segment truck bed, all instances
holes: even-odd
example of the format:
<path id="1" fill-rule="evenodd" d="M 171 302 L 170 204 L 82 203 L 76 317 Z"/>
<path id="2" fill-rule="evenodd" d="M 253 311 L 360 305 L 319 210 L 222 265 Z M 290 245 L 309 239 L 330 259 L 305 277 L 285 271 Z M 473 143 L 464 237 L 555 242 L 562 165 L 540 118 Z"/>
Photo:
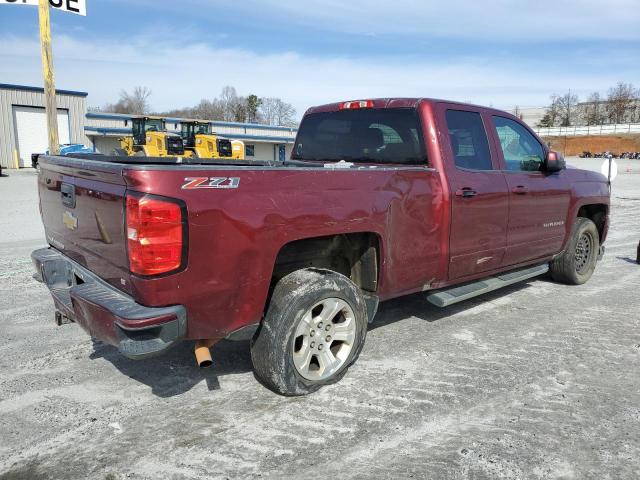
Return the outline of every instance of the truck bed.
<path id="1" fill-rule="evenodd" d="M 270 160 L 261 160 L 257 159 L 251 160 L 225 159 L 205 159 L 190 157 L 152 157 L 122 156 L 95 154 L 69 154 L 64 157 L 72 158 L 94 162 L 105 162 L 126 165 L 204 165 L 219 166 L 223 165 L 238 166 L 282 166 L 285 162 Z M 293 162 L 294 165 L 302 162 Z"/>
<path id="2" fill-rule="evenodd" d="M 187 162 L 176 158 L 113 157 L 98 155 L 75 155 L 66 157 L 46 156 L 41 158 L 39 180 L 41 209 L 47 242 L 56 250 L 146 307 L 165 307 L 183 303 L 189 315 L 187 338 L 225 337 L 230 331 L 260 321 L 265 303 L 254 299 L 266 298 L 277 256 L 284 246 L 299 239 L 370 232 L 394 247 L 384 251 L 383 263 L 404 266 L 392 270 L 380 280 L 380 299 L 389 293 L 422 290 L 426 276 L 441 271 L 442 230 L 439 218 L 432 215 L 435 198 L 440 189 L 440 174 L 425 165 L 340 166 L 307 161 L 292 161 L 200 160 Z M 185 207 L 187 248 L 185 270 L 149 278 L 132 274 L 129 265 L 125 213 L 128 194 L 148 194 L 180 201 Z M 72 207 L 63 205 L 63 189 L 73 190 L 76 204 Z"/>

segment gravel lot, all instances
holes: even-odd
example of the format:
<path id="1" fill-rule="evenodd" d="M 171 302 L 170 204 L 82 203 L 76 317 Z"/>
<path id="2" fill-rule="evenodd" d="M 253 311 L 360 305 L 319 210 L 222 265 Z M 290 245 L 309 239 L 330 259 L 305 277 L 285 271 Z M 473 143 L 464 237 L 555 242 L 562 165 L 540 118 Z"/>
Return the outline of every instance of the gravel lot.
<path id="1" fill-rule="evenodd" d="M 526 478 L 601 479 L 640 478 L 640 266 L 633 261 L 640 236 L 640 161 L 619 161 L 622 172 L 614 184 L 612 223 L 606 254 L 588 285 L 573 288 L 538 279 L 442 310 L 428 304 L 420 294 L 382 304 L 360 359 L 341 383 L 304 398 L 282 398 L 265 389 L 253 378 L 247 343 L 221 343 L 214 350 L 214 367 L 200 372 L 195 365 L 190 346 L 179 347 L 164 357 L 135 363 L 120 356 L 114 348 L 92 340 L 77 326 L 54 327 L 52 302 L 46 288 L 31 279 L 30 251 L 45 244 L 37 208 L 34 171 L 20 171 L 0 180 L 0 479 L 91 478 L 101 479 L 284 478 Z M 602 160 L 574 160 L 570 162 L 597 169 Z"/>

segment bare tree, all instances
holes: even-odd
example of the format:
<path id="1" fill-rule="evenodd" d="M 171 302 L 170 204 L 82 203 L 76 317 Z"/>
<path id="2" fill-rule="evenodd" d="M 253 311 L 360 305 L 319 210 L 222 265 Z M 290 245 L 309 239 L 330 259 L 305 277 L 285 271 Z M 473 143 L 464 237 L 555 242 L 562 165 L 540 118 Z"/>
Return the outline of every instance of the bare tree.
<path id="1" fill-rule="evenodd" d="M 244 121 L 246 114 L 243 107 L 244 102 L 244 98 L 238 96 L 235 88 L 231 86 L 225 86 L 222 90 L 219 100 L 223 110 L 223 116 L 222 120 L 227 121 Z"/>
<path id="2" fill-rule="evenodd" d="M 262 103 L 260 106 L 260 112 L 263 120 L 266 124 L 271 125 L 275 125 L 275 118 L 276 114 L 275 112 L 276 108 L 275 105 L 277 99 L 272 97 L 262 98 Z"/>
<path id="3" fill-rule="evenodd" d="M 607 101 L 607 114 L 608 118 L 611 123 L 622 123 L 628 120 L 631 121 L 631 117 L 635 113 L 633 112 L 637 98 L 637 93 L 632 84 L 628 83 L 620 82 L 609 90 Z"/>
<path id="4" fill-rule="evenodd" d="M 208 99 L 202 99 L 196 106 L 186 107 L 156 113 L 161 116 L 210 120 L 218 120 L 234 122 L 253 122 L 274 125 L 297 126 L 295 118 L 296 111 L 294 107 L 278 98 L 260 98 L 252 93 L 246 97 L 238 95 L 236 89 L 231 86 L 225 86 L 218 98 Z M 136 87 L 132 93 L 122 90 L 118 102 L 114 104 L 107 104 L 103 107 L 95 110 L 129 114 L 147 114 L 150 110 L 148 99 L 152 92 L 147 87 Z"/>
<path id="5" fill-rule="evenodd" d="M 582 121 L 585 125 L 599 125 L 604 123 L 606 119 L 606 111 L 605 113 L 606 102 L 601 97 L 600 92 L 593 92 L 588 98 L 586 102 L 580 105 L 580 114 Z"/>
<path id="6" fill-rule="evenodd" d="M 224 118 L 224 109 L 221 103 L 218 99 L 211 100 L 203 99 L 197 106 L 192 109 L 192 114 L 193 118 L 202 119 L 220 119 Z"/>
<path id="7" fill-rule="evenodd" d="M 640 89 L 639 87 L 636 91 L 633 107 L 632 121 L 635 122 L 640 122 Z"/>
<path id="8" fill-rule="evenodd" d="M 570 90 L 567 93 L 561 96 L 555 96 L 555 100 L 558 116 L 559 125 L 564 127 L 574 125 L 577 123 L 578 113 L 578 96 L 574 94 L 573 95 Z"/>
<path id="9" fill-rule="evenodd" d="M 260 107 L 260 112 L 263 120 L 266 124 L 273 125 L 293 126 L 297 124 L 295 120 L 296 109 L 290 104 L 285 102 L 278 98 L 268 97 L 262 99 L 262 103 Z"/>
<path id="10" fill-rule="evenodd" d="M 124 90 L 121 90 L 118 102 L 114 104 L 106 104 L 101 110 L 115 113 L 132 114 L 147 114 L 150 109 L 149 101 L 148 100 L 151 95 L 151 90 L 143 86 L 134 87 L 134 92 L 130 93 Z"/>

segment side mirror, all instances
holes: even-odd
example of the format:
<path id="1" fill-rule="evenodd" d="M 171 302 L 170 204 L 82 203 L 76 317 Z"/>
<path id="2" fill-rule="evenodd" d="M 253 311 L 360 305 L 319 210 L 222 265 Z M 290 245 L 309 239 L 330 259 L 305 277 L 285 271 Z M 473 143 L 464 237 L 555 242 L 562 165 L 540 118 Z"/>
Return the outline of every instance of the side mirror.
<path id="1" fill-rule="evenodd" d="M 557 172 L 562 170 L 566 168 L 566 163 L 563 157 L 559 152 L 553 151 L 549 151 L 546 155 L 544 163 L 544 170 L 548 172 Z"/>

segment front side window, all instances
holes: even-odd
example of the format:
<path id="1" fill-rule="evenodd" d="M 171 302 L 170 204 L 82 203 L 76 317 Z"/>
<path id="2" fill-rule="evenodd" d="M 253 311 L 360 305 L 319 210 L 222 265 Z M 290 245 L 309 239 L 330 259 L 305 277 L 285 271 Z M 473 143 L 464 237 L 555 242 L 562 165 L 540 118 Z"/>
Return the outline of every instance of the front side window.
<path id="1" fill-rule="evenodd" d="M 255 155 L 255 145 L 246 144 L 245 147 L 245 156 L 248 157 L 254 157 Z"/>
<path id="2" fill-rule="evenodd" d="M 308 115 L 303 119 L 292 155 L 292 159 L 301 160 L 337 162 L 341 160 L 357 163 L 414 164 L 426 165 L 426 153 L 422 139 L 420 123 L 417 111 L 412 108 L 382 108 L 378 109 L 363 109 L 313 113 Z"/>
<path id="3" fill-rule="evenodd" d="M 505 161 L 507 170 L 512 171 L 541 171 L 544 161 L 544 151 L 542 146 L 530 132 L 523 126 L 517 122 L 507 118 L 494 115 L 493 119 Z"/>
<path id="4" fill-rule="evenodd" d="M 476 112 L 472 112 L 456 110 L 447 110 L 446 115 L 447 126 L 455 163 L 456 167 L 465 169 L 480 170 L 493 170 L 492 161 L 486 131 L 480 114 Z"/>

